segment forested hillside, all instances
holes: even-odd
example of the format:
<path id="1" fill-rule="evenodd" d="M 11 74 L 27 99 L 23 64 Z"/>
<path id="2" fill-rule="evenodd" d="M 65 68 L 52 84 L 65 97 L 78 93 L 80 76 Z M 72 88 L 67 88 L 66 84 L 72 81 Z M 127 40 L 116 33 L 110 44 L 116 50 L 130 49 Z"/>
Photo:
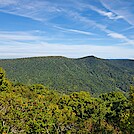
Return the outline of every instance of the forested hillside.
<path id="1" fill-rule="evenodd" d="M 92 94 L 98 94 L 111 91 L 123 91 L 125 92 L 129 90 L 130 85 L 134 85 L 134 60 L 110 60 L 102 59 L 92 56 L 87 56 L 89 57 L 85 57 L 77 59 L 72 59 L 64 57 L 44 57 L 28 58 L 18 59 L 0 60 L 0 66 L 4 68 L 7 72 L 7 76 L 11 81 L 16 83 L 19 82 L 26 84 L 29 84 L 40 83 L 52 89 L 54 89 L 65 92 L 66 93 L 76 91 L 82 91 L 80 90 L 88 91 Z"/>
<path id="2" fill-rule="evenodd" d="M 129 94 L 129 98 L 126 98 L 122 92 L 113 92 L 102 94 L 97 98 L 92 97 L 89 92 L 83 92 L 85 91 L 78 92 L 74 92 L 70 94 L 63 94 L 53 90 L 49 90 L 44 86 L 40 84 L 36 84 L 27 86 L 22 84 L 17 84 L 15 85 L 6 78 L 4 70 L 0 67 L 0 133 L 3 134 L 133 134 L 134 132 L 134 87 L 131 86 Z"/>

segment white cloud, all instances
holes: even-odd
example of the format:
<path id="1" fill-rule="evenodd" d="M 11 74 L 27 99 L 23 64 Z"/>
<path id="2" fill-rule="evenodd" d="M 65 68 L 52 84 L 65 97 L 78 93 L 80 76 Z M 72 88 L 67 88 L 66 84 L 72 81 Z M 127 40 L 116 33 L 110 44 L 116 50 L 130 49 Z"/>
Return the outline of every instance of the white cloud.
<path id="1" fill-rule="evenodd" d="M 16 58 L 27 57 L 40 56 L 44 56 L 59 55 L 68 57 L 75 58 L 81 57 L 89 55 L 94 55 L 101 58 L 134 58 L 133 49 L 127 48 L 124 46 L 120 46 L 123 44 L 116 46 L 99 46 L 91 44 L 79 45 L 74 44 L 74 45 L 61 44 L 49 43 L 47 42 L 47 38 L 45 41 L 44 37 L 36 35 L 38 31 L 30 31 L 26 32 L 18 31 L 20 32 L 14 31 L 15 32 L 5 31 L 1 31 L 0 34 L 1 41 L 0 42 L 0 58 Z M 126 37 L 122 35 L 115 33 L 109 33 L 109 36 L 113 38 L 124 39 L 126 39 Z"/>
<path id="2" fill-rule="evenodd" d="M 56 44 L 52 44 L 46 43 L 29 45 L 25 43 L 24 42 L 21 46 L 19 43 L 19 46 L 15 45 L 12 45 L 0 46 L 0 58 L 14 58 L 39 56 L 53 56 L 57 55 L 60 56 L 64 56 L 72 58 L 76 58 L 90 55 L 94 55 L 101 58 L 134 58 L 134 54 L 132 49 L 121 47 L 123 46 L 103 46 L 87 45 L 74 45 Z"/>
<path id="3" fill-rule="evenodd" d="M 63 31 L 67 32 L 71 32 L 85 35 L 94 35 L 94 33 L 84 31 L 75 29 L 69 29 L 57 26 L 54 27 L 57 28 Z"/>
<path id="4" fill-rule="evenodd" d="M 18 2 L 18 0 L 0 0 L 0 7 L 12 5 L 16 5 Z"/>
<path id="5" fill-rule="evenodd" d="M 123 29 L 122 32 L 134 29 L 134 26 L 130 26 L 130 27 Z"/>
<path id="6" fill-rule="evenodd" d="M 129 39 L 125 36 L 122 34 L 121 34 L 114 32 L 112 32 L 112 31 L 107 34 L 107 35 L 113 38 L 117 39 L 121 39 L 121 41 L 125 42 L 122 44 L 126 45 L 130 45 L 134 46 L 134 40 Z"/>
<path id="7" fill-rule="evenodd" d="M 96 22 L 95 21 L 81 15 L 79 13 L 70 11 L 66 11 L 66 12 L 68 15 L 68 16 L 72 17 L 70 18 L 79 22 L 83 22 L 84 24 L 85 25 L 91 28 L 98 28 L 103 31 L 105 30 L 107 26 Z"/>
<path id="8" fill-rule="evenodd" d="M 114 0 L 111 2 L 108 1 L 110 0 L 100 0 L 104 7 L 106 8 L 112 12 L 119 16 L 122 16 L 123 19 L 131 25 L 134 26 L 134 17 L 133 13 L 134 11 L 133 6 L 134 8 L 134 2 L 131 0 Z"/>
<path id="9" fill-rule="evenodd" d="M 128 38 L 122 34 L 118 33 L 108 29 L 106 25 L 100 24 L 96 22 L 93 20 L 91 20 L 87 18 L 82 16 L 78 13 L 76 12 L 70 12 L 72 11 L 68 12 L 68 16 L 69 14 L 72 18 L 72 19 L 76 20 L 80 22 L 81 22 L 85 23 L 83 24 L 86 25 L 91 28 L 91 27 L 94 28 L 92 27 L 97 28 L 99 29 L 107 34 L 107 36 L 109 36 L 115 39 L 120 39 L 123 43 L 124 41 L 124 45 L 134 45 L 134 40 L 132 40 Z"/>
<path id="10" fill-rule="evenodd" d="M 19 41 L 28 41 L 35 40 L 39 40 L 42 39 L 38 36 L 33 34 L 37 33 L 35 32 L 37 31 L 30 31 L 32 32 L 28 31 L 27 32 L 17 31 L 0 31 L 0 35 L 1 41 L 9 41 L 7 40 L 12 41 L 12 40 L 16 41 L 14 40 Z"/>
<path id="11" fill-rule="evenodd" d="M 24 42 L 27 42 L 27 44 L 34 44 L 36 43 L 41 44 L 45 42 L 68 42 L 68 44 L 72 44 L 72 42 L 76 42 L 74 43 L 78 44 L 86 42 L 95 40 L 95 41 L 98 40 L 104 40 L 104 38 L 99 38 L 91 37 L 92 32 L 91 34 L 87 32 L 87 33 L 83 31 L 76 30 L 76 31 L 72 29 L 74 31 L 64 31 L 67 32 L 72 32 L 80 34 L 88 35 L 90 37 L 85 36 L 86 40 L 80 39 L 82 38 L 77 38 L 77 36 L 75 37 L 70 37 L 70 36 L 66 38 L 65 38 L 64 34 L 59 32 L 57 34 L 51 35 L 53 34 L 48 34 L 48 32 L 41 31 L 37 30 L 29 31 L 0 31 L 0 45 L 10 45 L 15 44 L 19 46 L 19 45 L 23 45 Z M 59 28 L 61 27 L 56 27 Z M 26 45 L 25 43 L 24 46 Z"/>
<path id="12" fill-rule="evenodd" d="M 127 38 L 123 35 L 118 33 L 112 32 L 107 35 L 113 38 L 119 39 L 123 39 L 127 40 Z"/>
<path id="13" fill-rule="evenodd" d="M 58 7 L 56 4 L 52 3 L 53 2 L 39 0 L 27 1 L 11 0 L 12 1 L 8 0 L 0 0 L 0 11 L 3 12 L 16 15 L 24 17 L 30 18 L 34 20 L 41 21 L 45 21 L 55 17 L 56 13 L 58 13 L 62 12 L 62 8 Z"/>
<path id="14" fill-rule="evenodd" d="M 99 46 L 91 44 L 83 45 L 75 45 L 77 44 L 72 45 L 62 44 L 48 43 L 46 38 L 45 40 L 43 35 L 43 37 L 38 35 L 37 33 L 42 31 L 26 31 L 28 32 L 16 31 L 13 32 L 9 31 L 0 31 L 0 39 L 1 37 L 0 46 L 0 58 L 19 58 L 24 57 L 41 56 L 45 56 L 58 55 L 75 58 L 90 55 L 94 55 L 103 58 L 129 58 L 134 57 L 132 47 L 131 49 L 120 46 Z M 125 36 L 122 35 L 117 33 L 109 33 L 109 36 L 113 38 L 116 38 L 126 40 L 128 41 Z"/>
<path id="15" fill-rule="evenodd" d="M 115 13 L 110 11 L 106 11 L 106 9 L 104 10 L 105 9 L 101 9 L 97 7 L 92 5 L 93 4 L 88 3 L 88 4 L 83 2 L 82 0 L 82 2 L 79 1 L 75 2 L 76 6 L 77 9 L 81 11 L 87 9 L 93 10 L 94 11 L 103 16 L 107 17 L 112 20 L 122 19 L 124 17 L 120 15 L 118 15 Z"/>
<path id="16" fill-rule="evenodd" d="M 97 12 L 98 13 L 103 16 L 105 16 L 112 20 L 115 20 L 123 18 L 123 16 L 119 16 L 112 12 L 107 12 L 96 7 L 91 5 L 87 6 L 92 10 Z"/>
<path id="17" fill-rule="evenodd" d="M 112 58 L 113 56 L 119 58 L 121 58 L 134 57 L 132 53 L 134 49 L 129 49 L 124 47 L 124 48 L 120 46 L 116 47 L 114 46 L 112 47 L 88 45 L 70 45 L 48 44 L 46 38 L 44 40 L 43 37 L 37 35 L 33 32 L 12 32 L 6 31 L 8 32 L 1 31 L 0 34 L 0 44 L 4 44 L 4 47 L 0 46 L 0 57 L 6 56 L 10 58 L 10 56 L 16 55 L 15 57 L 35 56 L 52 55 L 64 55 L 70 57 L 75 57 L 75 56 L 79 57 L 92 54 L 92 55 L 96 55 L 96 56 L 105 58 L 106 57 Z M 101 22 L 98 22 L 98 23 L 91 18 L 86 17 L 82 16 L 81 11 L 81 10 L 77 11 L 73 9 L 69 10 L 68 8 L 63 8 L 62 4 L 57 5 L 53 3 L 48 1 L 36 0 L 31 1 L 9 0 L 0 0 L 0 11 L 26 17 L 36 20 L 41 21 L 46 21 L 54 17 L 58 16 L 62 11 L 62 15 L 65 15 L 69 20 L 72 19 L 76 21 L 74 22 L 81 24 L 87 28 L 89 31 L 89 28 L 96 28 L 106 33 L 110 38 L 121 40 L 123 43 L 120 45 L 134 45 L 134 41 L 129 39 L 128 37 L 124 35 L 114 31 L 109 30 L 107 26 L 105 24 L 101 24 Z M 120 3 L 115 0 L 117 2 L 118 8 L 115 9 L 114 7 L 115 2 L 109 2 L 109 0 L 102 0 L 103 5 L 110 11 L 108 12 L 106 11 L 93 6 L 89 6 L 95 11 L 101 15 L 108 17 L 109 19 L 116 20 L 122 18 L 128 22 L 130 23 L 128 24 L 134 25 L 134 18 L 130 12 L 128 12 L 128 7 L 123 11 L 121 8 Z M 86 30 L 70 29 L 59 27 L 59 29 L 64 30 L 62 31 L 77 33 L 87 35 L 92 35 L 95 33 L 87 32 Z M 26 40 L 26 42 L 31 41 L 28 43 L 24 43 Z M 109 3 L 114 3 L 110 5 Z M 67 40 L 64 37 L 65 41 Z M 64 5 L 67 3 L 63 3 Z M 13 5 L 9 7 L 9 5 Z M 78 7 L 73 7 L 76 8 Z"/>

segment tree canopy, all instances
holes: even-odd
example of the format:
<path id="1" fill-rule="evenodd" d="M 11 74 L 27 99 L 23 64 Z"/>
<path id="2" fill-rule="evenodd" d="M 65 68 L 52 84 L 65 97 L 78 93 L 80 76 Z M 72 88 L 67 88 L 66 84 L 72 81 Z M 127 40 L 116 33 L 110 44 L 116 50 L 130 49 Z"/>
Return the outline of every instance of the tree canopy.
<path id="1" fill-rule="evenodd" d="M 73 133 L 80 134 L 92 134 L 96 133 L 111 134 L 118 134 L 116 133 L 125 134 L 130 134 L 134 133 L 133 123 L 134 119 L 134 87 L 131 87 L 130 92 L 129 98 L 126 98 L 122 92 L 112 92 L 101 94 L 98 98 L 92 97 L 92 95 L 88 92 L 83 91 L 79 92 L 75 92 L 68 94 L 60 93 L 56 91 L 51 90 L 40 84 L 29 85 L 19 84 L 14 85 L 6 79 L 4 70 L 0 68 L 0 129 L 0 133 L 5 134 L 45 134 L 43 133 L 50 134 L 69 134 Z M 11 84 L 4 84 L 9 83 Z"/>

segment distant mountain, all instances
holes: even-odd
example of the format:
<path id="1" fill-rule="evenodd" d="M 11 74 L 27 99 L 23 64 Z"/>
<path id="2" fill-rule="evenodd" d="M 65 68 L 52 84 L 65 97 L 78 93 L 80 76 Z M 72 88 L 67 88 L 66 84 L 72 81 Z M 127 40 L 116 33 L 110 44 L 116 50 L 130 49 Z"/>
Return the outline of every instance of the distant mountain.
<path id="1" fill-rule="evenodd" d="M 51 56 L 49 57 L 36 57 L 30 58 L 14 59 L 0 60 L 0 67 L 2 67 L 6 70 L 7 76 L 11 81 L 15 82 L 19 82 L 23 83 L 28 84 L 40 83 L 53 89 L 54 89 L 65 92 L 79 91 L 82 90 L 89 91 L 93 94 L 97 94 L 112 91 L 120 91 L 127 92 L 129 89 L 130 85 L 134 85 L 134 60 L 130 60 L 124 59 L 114 60 L 102 59 L 92 56 L 83 57 L 83 58 L 74 59 L 58 56 Z"/>

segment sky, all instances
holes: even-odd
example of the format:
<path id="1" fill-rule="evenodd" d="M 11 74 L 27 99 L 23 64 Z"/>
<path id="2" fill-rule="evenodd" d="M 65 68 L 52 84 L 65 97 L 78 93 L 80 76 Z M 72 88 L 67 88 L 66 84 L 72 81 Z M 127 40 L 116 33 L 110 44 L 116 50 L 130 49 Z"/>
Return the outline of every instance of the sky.
<path id="1" fill-rule="evenodd" d="M 63 56 L 71 58 L 76 58 L 93 55 L 100 58 L 111 59 L 134 59 L 134 0 L 0 0 L 0 59 L 17 58 L 27 57 L 46 56 Z"/>

